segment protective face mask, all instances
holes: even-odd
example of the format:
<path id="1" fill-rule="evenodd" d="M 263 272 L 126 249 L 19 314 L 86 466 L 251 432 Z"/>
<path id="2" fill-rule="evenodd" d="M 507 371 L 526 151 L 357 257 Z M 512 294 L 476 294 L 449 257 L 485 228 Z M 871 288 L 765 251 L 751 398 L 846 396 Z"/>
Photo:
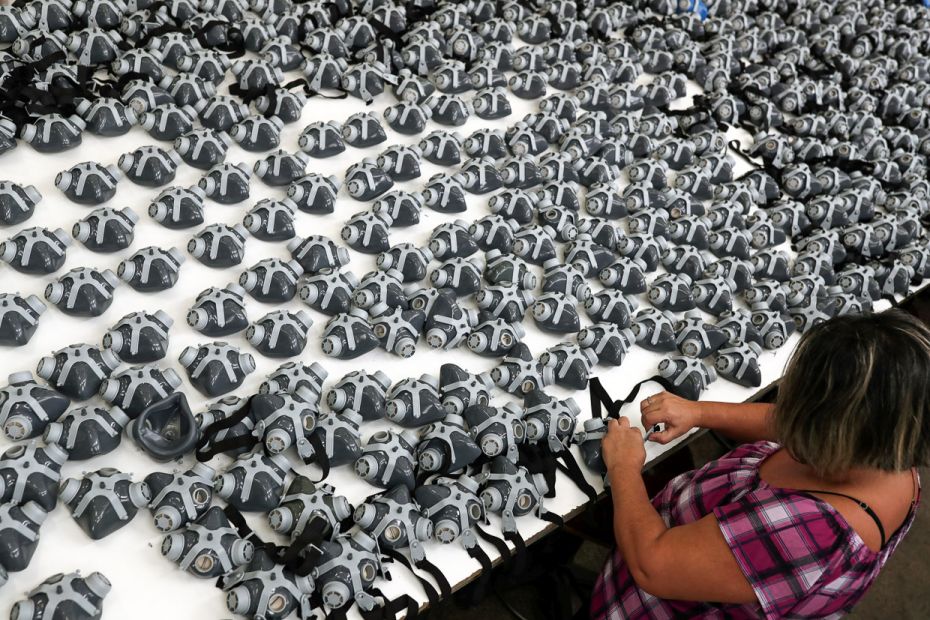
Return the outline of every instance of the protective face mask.
<path id="1" fill-rule="evenodd" d="M 186 258 L 175 248 L 164 249 L 152 246 L 141 249 L 133 254 L 130 258 L 121 262 L 117 268 L 117 276 L 135 290 L 143 293 L 164 291 L 174 286 L 179 278 L 180 274 L 180 268 Z"/>
<path id="2" fill-rule="evenodd" d="M 285 478 L 291 467 L 286 458 L 280 454 L 265 456 L 261 447 L 251 452 L 241 455 L 221 474 L 214 479 L 214 490 L 217 496 L 242 512 L 267 512 L 279 506 L 284 493 Z"/>
<path id="3" fill-rule="evenodd" d="M 135 516 L 139 509 L 147 505 L 151 499 L 150 491 L 144 482 L 132 483 L 130 474 L 124 474 L 110 467 L 86 474 L 82 479 L 69 478 L 63 482 L 59 496 L 61 500 L 68 508 L 74 520 L 92 540 L 98 540 L 111 534 L 129 523 Z"/>
<path id="4" fill-rule="evenodd" d="M 185 348 L 179 357 L 179 361 L 184 368 L 192 385 L 209 398 L 219 396 L 235 389 L 241 385 L 245 377 L 255 370 L 254 358 L 249 353 L 242 353 L 235 347 L 223 342 L 216 342 L 196 347 L 190 346 Z"/>
<path id="5" fill-rule="evenodd" d="M 351 308 L 348 313 L 341 313 L 331 318 L 327 323 L 323 331 L 321 348 L 324 354 L 339 359 L 354 359 L 378 347 L 379 342 L 368 320 L 368 314 L 360 308 Z"/>
<path id="6" fill-rule="evenodd" d="M 71 242 L 65 231 L 59 228 L 53 231 L 41 228 L 29 228 L 20 231 L 7 239 L 0 244 L 0 258 L 18 272 L 27 274 L 48 275 L 60 269 L 64 264 L 66 256 L 66 250 Z"/>
<path id="7" fill-rule="evenodd" d="M 0 298 L 0 345 L 18 347 L 28 343 L 38 328 L 39 319 L 48 307 L 34 294 L 24 298 L 17 294 L 1 293 Z"/>
<path id="8" fill-rule="evenodd" d="M 299 577 L 275 560 L 266 549 L 260 547 L 255 549 L 251 560 L 235 569 L 223 579 L 222 587 L 226 594 L 226 605 L 231 613 L 251 617 L 262 617 L 271 620 L 282 620 L 299 608 L 309 608 L 309 596 L 314 590 L 314 580 L 310 577 Z"/>
<path id="9" fill-rule="evenodd" d="M 195 129 L 180 136 L 174 141 L 174 149 L 185 163 L 200 170 L 209 170 L 224 162 L 231 140 L 228 135 L 208 128 Z"/>
<path id="10" fill-rule="evenodd" d="M 705 323 L 699 311 L 693 310 L 686 314 L 685 318 L 675 323 L 676 342 L 679 350 L 685 356 L 702 359 L 714 353 L 727 342 L 727 334 L 715 326 Z"/>
<path id="11" fill-rule="evenodd" d="M 259 352 L 267 357 L 278 358 L 289 358 L 300 354 L 306 346 L 309 330 L 313 322 L 309 315 L 304 310 L 299 310 L 295 313 L 280 311 L 274 311 L 257 320 L 247 329 L 245 334 L 246 338 Z"/>
<path id="12" fill-rule="evenodd" d="M 186 228 L 190 228 L 203 224 L 203 199 L 206 194 L 197 186 L 192 187 L 171 187 L 160 192 L 149 205 L 149 216 L 164 227 L 176 230 Z"/>
<path id="13" fill-rule="evenodd" d="M 201 292 L 197 297 L 194 305 L 188 310 L 187 321 L 189 325 L 199 332 L 209 337 L 220 337 L 239 332 L 247 328 L 249 323 L 245 313 L 244 296 L 246 290 L 235 284 L 229 284 L 223 289 L 212 287 Z"/>
<path id="14" fill-rule="evenodd" d="M 101 204 L 113 198 L 116 192 L 117 184 L 122 175 L 119 169 L 112 165 L 105 167 L 99 163 L 91 162 L 85 162 L 59 173 L 55 179 L 55 185 L 60 190 L 72 201 L 80 204 L 95 205 Z"/>
<path id="15" fill-rule="evenodd" d="M 260 261 L 242 273 L 239 279 L 240 286 L 244 289 L 256 300 L 265 303 L 279 303 L 290 301 L 296 295 L 298 278 L 303 274 L 303 268 L 295 261 L 285 261 L 273 258 L 269 258 Z"/>
<path id="16" fill-rule="evenodd" d="M 105 401 L 111 405 L 119 407 L 132 418 L 136 417 L 150 405 L 165 398 L 181 386 L 181 378 L 173 368 L 160 368 L 154 365 L 135 366 L 112 375 L 102 382 L 99 394 Z"/>
<path id="17" fill-rule="evenodd" d="M 616 323 L 597 323 L 578 331 L 577 342 L 582 349 L 591 350 L 597 359 L 597 363 L 617 366 L 621 365 L 627 353 L 635 342 L 635 336 L 630 328 L 621 328 Z"/>
<path id="18" fill-rule="evenodd" d="M 36 206 L 42 199 L 42 195 L 33 185 L 24 186 L 4 180 L 0 185 L 0 225 L 11 226 L 25 222 L 33 215 Z"/>
<path id="19" fill-rule="evenodd" d="M 392 488 L 401 484 L 411 490 L 416 487 L 415 468 L 416 464 L 415 449 L 419 440 L 417 434 L 410 429 L 398 434 L 391 431 L 381 431 L 372 435 L 363 449 L 362 455 L 354 465 L 355 472 L 363 479 L 370 483 L 383 488 Z"/>
<path id="20" fill-rule="evenodd" d="M 87 344 L 76 344 L 68 346 L 42 358 L 38 364 L 36 374 L 50 383 L 57 391 L 74 400 L 87 400 L 98 392 L 103 382 L 119 364 L 119 359 L 108 349 L 100 350 Z"/>
<path id="21" fill-rule="evenodd" d="M 166 535 L 163 539 L 160 548 L 162 555 L 195 577 L 206 579 L 227 575 L 251 561 L 256 551 L 252 542 L 242 539 L 220 507 L 214 506 L 208 508 L 197 520 L 174 532 Z"/>
<path id="22" fill-rule="evenodd" d="M 352 534 L 341 535 L 332 541 L 323 541 L 321 545 L 322 554 L 317 565 L 310 574 L 315 585 L 319 590 L 325 607 L 331 610 L 341 608 L 353 601 L 363 610 L 373 609 L 377 603 L 369 593 L 375 579 L 381 572 L 381 565 L 375 540 L 363 531 L 359 530 Z"/>
<path id="23" fill-rule="evenodd" d="M 295 234 L 294 221 L 294 216 L 297 206 L 292 200 L 286 198 L 282 200 L 263 199 L 256 203 L 243 218 L 242 225 L 253 237 L 265 241 L 288 241 L 294 238 Z"/>
<path id="24" fill-rule="evenodd" d="M 277 455 L 293 446 L 301 457 L 309 462 L 313 452 L 309 438 L 316 427 L 319 413 L 313 404 L 306 401 L 297 394 L 279 393 L 275 394 L 257 394 L 250 399 L 251 416 L 256 422 L 253 435 L 263 443 L 268 454 Z"/>
<path id="25" fill-rule="evenodd" d="M 304 175 L 306 167 L 311 159 L 306 153 L 288 153 L 279 149 L 254 163 L 253 170 L 256 176 L 269 186 L 278 187 L 287 186 Z"/>
<path id="26" fill-rule="evenodd" d="M 135 184 L 147 187 L 159 187 L 169 184 L 174 180 L 178 165 L 181 163 L 181 157 L 173 150 L 165 150 L 156 146 L 143 146 L 132 152 L 121 155 L 118 161 L 118 168 Z M 211 196 L 211 191 L 206 193 Z"/>
<path id="27" fill-rule="evenodd" d="M 160 192 L 148 207 L 148 213 L 155 221 L 169 229 L 183 229 L 201 225 L 204 220 L 204 200 L 205 194 L 200 187 L 196 186 L 190 188 L 178 187 L 169 188 Z"/>
<path id="28" fill-rule="evenodd" d="M 169 532 L 184 528 L 203 517 L 209 509 L 213 493 L 213 482 L 216 472 L 204 463 L 197 463 L 192 469 L 179 473 L 152 472 L 143 480 L 150 490 L 151 498 L 148 507 L 151 512 L 156 528 L 163 532 Z"/>
<path id="29" fill-rule="evenodd" d="M 206 175 L 197 184 L 209 199 L 222 204 L 235 204 L 248 199 L 250 195 L 250 184 L 251 170 L 243 163 L 237 164 L 219 163 L 207 171 Z"/>

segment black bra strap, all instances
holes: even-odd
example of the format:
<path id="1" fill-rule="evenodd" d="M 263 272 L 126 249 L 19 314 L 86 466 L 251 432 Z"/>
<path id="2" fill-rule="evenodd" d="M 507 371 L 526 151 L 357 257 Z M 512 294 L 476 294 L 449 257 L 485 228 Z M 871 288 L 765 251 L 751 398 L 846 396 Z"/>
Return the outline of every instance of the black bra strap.
<path id="1" fill-rule="evenodd" d="M 820 490 L 814 490 L 800 489 L 799 492 L 810 494 L 820 494 L 837 496 L 845 498 L 854 502 L 873 519 L 879 531 L 881 539 L 881 548 L 884 548 L 886 543 L 886 534 L 882 523 L 878 516 L 868 504 L 854 497 L 844 493 Z"/>

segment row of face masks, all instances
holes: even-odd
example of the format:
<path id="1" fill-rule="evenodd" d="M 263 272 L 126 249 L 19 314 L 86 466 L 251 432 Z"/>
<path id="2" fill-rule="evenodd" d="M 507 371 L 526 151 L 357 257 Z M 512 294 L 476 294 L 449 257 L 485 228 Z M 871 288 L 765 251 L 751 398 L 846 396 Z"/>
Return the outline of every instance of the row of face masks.
<path id="1" fill-rule="evenodd" d="M 488 513 L 503 514 L 505 531 L 516 531 L 516 518 L 542 510 L 542 495 L 547 490 L 541 479 L 504 459 L 494 459 L 475 477 L 440 477 L 418 487 L 412 493 L 406 486 L 396 486 L 367 500 L 352 511 L 347 501 L 325 485 L 315 485 L 303 476 L 296 477 L 284 493 L 281 482 L 280 505 L 269 512 L 270 525 L 277 531 L 299 541 L 306 527 L 317 518 L 328 523 L 331 538 L 320 543 L 321 555 L 308 578 L 322 596 L 322 602 L 328 609 L 337 609 L 355 601 L 365 610 L 375 605 L 368 591 L 381 571 L 380 555 L 383 550 L 408 550 L 415 565 L 427 558 L 422 544 L 433 539 L 448 545 L 459 540 L 467 549 L 477 544 L 475 526 L 484 523 Z M 282 588 L 294 592 L 288 585 L 269 582 L 267 573 L 277 569 L 257 552 L 251 563 L 226 577 L 224 588 L 236 594 L 226 600 L 232 611 L 259 613 L 266 597 L 282 595 Z M 307 579 L 284 573 L 285 580 L 300 589 Z M 339 530 L 350 516 L 357 528 L 347 533 Z M 300 604 L 300 595 L 289 599 L 289 610 Z"/>
<path id="2" fill-rule="evenodd" d="M 812 286 L 803 280 L 809 276 L 799 275 L 779 288 L 763 282 L 745 291 L 746 299 L 752 301 L 756 319 L 765 311 L 789 311 L 796 325 L 803 329 L 833 314 L 867 309 L 883 290 L 888 292 L 887 283 L 892 282 L 891 292 L 897 289 L 897 283 L 885 269 L 885 289 L 878 288 L 876 268 L 851 266 L 841 271 L 835 279 L 838 283 L 826 289 L 815 281 Z M 654 304 L 668 310 L 688 309 L 703 299 L 701 308 L 725 316 L 733 305 L 720 301 L 728 298 L 727 292 L 732 288 L 726 281 L 700 282 L 688 289 L 688 277 L 684 274 L 660 276 L 647 291 Z M 278 312 L 269 314 L 249 329 L 250 339 L 259 351 L 270 356 L 292 355 L 303 349 L 308 324 L 307 317 Z M 109 305 L 102 293 L 106 291 L 106 274 L 84 270 L 75 270 L 50 287 L 46 297 L 77 313 L 97 313 Z M 453 302 L 439 305 L 447 309 L 444 315 L 430 314 L 436 327 L 427 330 L 427 341 L 435 346 L 448 346 L 465 341 L 477 352 L 483 352 L 489 334 L 482 335 L 482 329 L 493 328 L 493 324 L 479 328 L 474 317 L 460 312 Z M 225 335 L 244 322 L 241 300 L 227 317 L 226 307 L 221 319 L 217 301 L 204 294 L 201 307 L 195 307 L 189 320 L 207 335 Z M 580 327 L 573 305 L 551 293 L 534 303 L 533 314 L 539 326 L 554 331 L 574 331 Z M 373 307 L 386 318 L 382 333 L 376 322 L 372 332 L 383 345 L 401 354 L 412 354 L 419 321 L 415 314 L 399 315 L 403 320 L 401 334 L 394 333 L 390 328 L 393 313 L 376 302 Z M 328 334 L 323 347 L 338 355 L 356 355 L 375 342 L 375 338 L 368 337 L 369 346 L 364 344 L 364 323 L 355 322 L 363 331 L 359 333 L 351 332 L 335 320 L 332 325 L 337 334 Z M 603 312 L 606 303 L 610 302 L 608 292 L 602 292 L 588 297 L 585 304 L 594 319 L 611 321 L 626 329 L 630 304 L 613 305 L 621 314 Z M 521 308 L 504 302 L 503 294 L 508 290 L 491 287 L 478 294 L 480 304 L 507 312 L 506 317 L 512 319 L 520 317 L 511 308 Z M 24 306 L 10 322 L 19 324 L 24 339 L 35 325 L 37 304 L 32 303 L 32 313 Z M 324 276 L 301 290 L 308 301 L 320 297 L 320 291 L 330 292 L 324 286 L 330 283 L 342 283 L 346 280 L 327 280 Z M 521 266 L 510 264 L 501 266 L 501 257 L 493 257 L 491 273 L 504 273 L 506 277 L 522 273 L 523 279 L 532 279 L 532 274 L 525 271 L 513 271 Z M 765 345 L 778 347 L 790 333 L 790 328 L 781 327 L 779 332 L 765 335 Z M 391 288 L 374 289 L 365 285 L 362 291 L 353 292 L 353 299 L 368 304 L 377 299 L 368 296 Z M 285 332 L 286 338 L 273 341 L 263 338 L 270 331 Z M 261 268 L 242 277 L 250 285 L 256 272 L 267 276 L 268 272 Z M 500 348 L 490 345 L 492 354 L 507 353 L 506 341 Z M 402 298 L 398 287 L 395 298 L 387 297 L 386 301 L 397 304 Z M 648 346 L 662 351 L 657 340 L 648 337 Z M 86 295 L 84 300 L 77 294 L 88 287 L 94 295 Z M 129 275 L 135 263 L 127 263 L 122 275 Z M 350 334 L 355 336 L 356 349 L 347 346 Z M 514 334 L 503 331 L 504 340 L 512 342 Z M 478 327 L 470 336 L 464 329 L 466 325 Z M 906 287 L 907 271 L 902 269 L 902 285 Z M 78 286 L 84 280 L 93 283 L 92 287 Z M 790 307 L 786 307 L 782 297 L 792 300 Z M 636 266 L 622 265 L 628 272 Z M 554 275 L 545 282 L 557 282 Z M 773 326 L 783 325 L 784 321 L 776 321 Z M 282 264 L 275 274 L 285 268 Z M 529 305 L 525 296 L 523 306 Z M 815 274 L 822 281 L 823 274 Z M 624 350 L 618 348 L 617 356 Z M 348 299 L 347 289 L 343 298 Z M 229 326 L 224 323 L 230 317 Z"/>
<path id="3" fill-rule="evenodd" d="M 233 612 L 246 613 L 252 604 L 261 607 L 262 591 L 270 587 L 272 595 L 290 584 L 307 594 L 308 582 L 322 588 L 325 605 L 337 609 L 352 600 L 362 603 L 380 567 L 376 546 L 393 549 L 410 548 L 415 561 L 424 558 L 421 543 L 434 538 L 446 544 L 459 540 L 467 547 L 475 544 L 473 526 L 484 522 L 485 510 L 504 515 L 504 530 L 515 531 L 515 518 L 539 510 L 546 485 L 503 457 L 491 461 L 477 478 L 439 478 L 416 489 L 415 502 L 406 486 L 397 486 L 356 509 L 352 518 L 365 534 L 339 535 L 340 523 L 350 517 L 350 505 L 326 486 L 317 486 L 304 477 L 296 477 L 284 493 L 284 480 L 291 467 L 282 457 L 267 457 L 258 452 L 243 455 L 228 471 L 212 481 L 214 470 L 202 464 L 180 474 L 152 473 L 141 483 L 132 483 L 130 476 L 108 468 L 64 481 L 59 492 L 60 467 L 68 455 L 55 446 L 42 447 L 34 442 L 6 452 L 0 464 L 6 502 L 0 520 L 0 540 L 11 544 L 0 546 L 0 562 L 6 570 L 23 570 L 35 549 L 38 527 L 59 497 L 91 539 L 102 538 L 127 524 L 142 507 L 148 506 L 157 528 L 168 532 L 161 546 L 162 554 L 196 577 L 209 578 L 226 575 L 227 602 Z M 272 528 L 296 540 L 311 518 L 323 518 L 332 525 L 334 539 L 323 543 L 323 554 L 311 575 L 312 581 L 281 572 L 282 581 L 267 580 L 267 573 L 284 570 L 238 534 L 220 508 L 209 506 L 215 488 L 216 494 L 243 510 L 266 510 Z M 349 574 L 336 568 L 349 565 Z"/>

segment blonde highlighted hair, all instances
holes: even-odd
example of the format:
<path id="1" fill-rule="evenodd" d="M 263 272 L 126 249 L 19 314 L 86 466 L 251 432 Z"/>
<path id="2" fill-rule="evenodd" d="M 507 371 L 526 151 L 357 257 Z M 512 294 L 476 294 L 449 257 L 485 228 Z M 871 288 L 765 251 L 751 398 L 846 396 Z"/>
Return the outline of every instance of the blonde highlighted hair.
<path id="1" fill-rule="evenodd" d="M 773 421 L 776 437 L 792 456 L 824 476 L 840 475 L 854 467 L 866 467 L 889 471 L 901 471 L 930 464 L 930 329 L 909 314 L 895 310 L 879 314 L 838 317 L 813 328 L 802 337 L 788 364 L 785 375 L 779 386 Z"/>

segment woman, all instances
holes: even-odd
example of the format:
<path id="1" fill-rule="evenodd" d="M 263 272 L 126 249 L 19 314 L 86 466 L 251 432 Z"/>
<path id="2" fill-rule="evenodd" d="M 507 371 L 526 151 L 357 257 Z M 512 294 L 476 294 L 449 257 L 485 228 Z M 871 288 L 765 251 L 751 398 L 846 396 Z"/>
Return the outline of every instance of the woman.
<path id="1" fill-rule="evenodd" d="M 641 432 L 624 419 L 612 421 L 602 447 L 613 496 L 616 548 L 596 583 L 591 609 L 592 618 L 818 618 L 843 616 L 859 601 L 912 525 L 919 497 L 919 482 L 915 467 L 930 464 L 930 330 L 909 315 L 897 312 L 834 319 L 809 331 L 800 341 L 780 385 L 776 405 L 691 402 L 664 392 L 640 403 L 644 428 L 661 422 L 666 428 L 650 438 L 664 444 L 700 425 L 748 443 L 699 469 L 676 477 L 650 502 L 641 477 L 645 454 Z"/>

